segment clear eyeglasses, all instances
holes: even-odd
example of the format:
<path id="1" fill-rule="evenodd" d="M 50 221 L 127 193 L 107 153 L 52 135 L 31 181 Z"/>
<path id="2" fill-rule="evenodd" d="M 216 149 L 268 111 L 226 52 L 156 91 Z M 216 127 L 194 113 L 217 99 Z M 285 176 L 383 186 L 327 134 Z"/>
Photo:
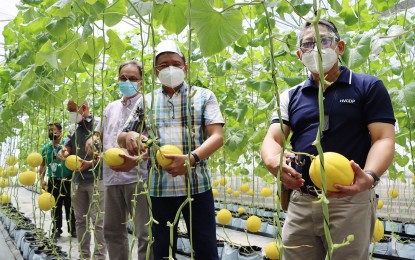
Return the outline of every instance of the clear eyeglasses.
<path id="1" fill-rule="evenodd" d="M 300 50 L 303 52 L 301 53 L 306 53 L 311 51 L 314 50 L 315 47 L 317 42 L 313 42 L 309 41 L 311 42 L 302 42 L 300 45 Z M 323 49 L 326 48 L 330 48 L 335 40 L 335 37 L 333 36 L 329 36 L 331 37 L 322 37 L 321 40 L 321 45 Z"/>

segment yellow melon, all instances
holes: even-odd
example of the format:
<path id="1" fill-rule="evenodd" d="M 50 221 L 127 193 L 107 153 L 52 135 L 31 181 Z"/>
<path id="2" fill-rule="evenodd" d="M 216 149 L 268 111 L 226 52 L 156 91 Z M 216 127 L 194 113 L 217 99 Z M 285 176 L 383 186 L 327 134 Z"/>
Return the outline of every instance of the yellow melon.
<path id="1" fill-rule="evenodd" d="M 7 169 L 7 175 L 10 177 L 15 177 L 18 173 L 18 168 L 15 166 L 9 166 Z"/>
<path id="2" fill-rule="evenodd" d="M 74 171 L 80 168 L 82 164 L 81 164 L 80 160 L 81 158 L 75 155 L 70 155 L 66 158 L 65 163 L 65 165 L 69 170 Z"/>
<path id="3" fill-rule="evenodd" d="M 106 150 L 103 155 L 104 162 L 109 166 L 119 166 L 123 164 L 124 164 L 125 159 L 119 156 L 119 154 L 126 154 L 125 151 L 119 148 L 111 148 L 107 150 Z"/>
<path id="4" fill-rule="evenodd" d="M 261 227 L 261 223 L 262 225 L 260 218 L 256 216 L 252 216 L 248 218 L 246 222 L 246 229 L 251 232 L 255 232 L 254 233 L 259 231 Z"/>
<path id="5" fill-rule="evenodd" d="M 1 196 L 1 202 L 2 204 L 6 204 L 10 203 L 11 199 L 11 196 L 9 194 L 3 193 Z"/>
<path id="6" fill-rule="evenodd" d="M 212 189 L 213 197 L 216 198 L 217 197 L 219 192 L 218 191 L 217 189 Z"/>
<path id="7" fill-rule="evenodd" d="M 54 207 L 55 203 L 55 199 L 53 195 L 47 192 L 43 192 L 38 198 L 38 206 L 41 210 L 46 211 L 48 211 Z"/>
<path id="8" fill-rule="evenodd" d="M 275 242 L 270 242 L 266 245 L 265 250 L 265 255 L 268 259 L 273 260 L 277 260 L 279 257 L 279 247 L 277 243 Z"/>
<path id="9" fill-rule="evenodd" d="M 177 146 L 171 145 L 164 145 L 157 151 L 156 155 L 156 159 L 159 165 L 163 168 L 164 168 L 171 164 L 173 160 L 169 159 L 168 159 L 163 155 L 168 154 L 183 154 L 183 153 Z"/>
<path id="10" fill-rule="evenodd" d="M 8 166 L 12 166 L 16 164 L 18 161 L 18 159 L 13 155 L 11 155 L 6 158 L 6 163 Z"/>
<path id="11" fill-rule="evenodd" d="M 32 171 L 26 171 L 21 173 L 20 172 L 19 178 L 19 182 L 23 185 L 27 186 L 31 186 L 35 183 L 36 179 L 36 173 Z"/>
<path id="12" fill-rule="evenodd" d="M 29 154 L 26 160 L 29 165 L 29 166 L 33 167 L 37 167 L 41 165 L 42 161 L 42 156 L 41 154 L 37 152 L 34 152 Z"/>
<path id="13" fill-rule="evenodd" d="M 9 186 L 9 182 L 7 178 L 0 178 L 0 188 L 4 188 Z"/>
<path id="14" fill-rule="evenodd" d="M 228 224 L 231 220 L 232 219 L 232 215 L 230 211 L 227 209 L 221 209 L 217 214 L 217 219 L 220 224 L 224 225 Z"/>
<path id="15" fill-rule="evenodd" d="M 247 184 L 241 184 L 240 189 L 241 192 L 246 193 L 249 191 L 249 185 Z"/>
<path id="16" fill-rule="evenodd" d="M 267 187 L 263 187 L 261 190 L 261 193 L 262 197 L 267 198 L 265 197 L 270 197 L 272 195 L 272 191 L 271 189 Z"/>
<path id="17" fill-rule="evenodd" d="M 354 172 L 352 168 L 348 159 L 342 155 L 338 153 L 332 152 L 327 152 L 323 154 L 324 158 L 324 166 L 327 185 L 327 190 L 333 192 L 339 192 L 339 190 L 334 187 L 334 184 L 337 184 L 345 186 L 349 186 L 353 183 L 354 177 Z M 321 162 L 319 156 L 316 156 L 312 162 L 309 171 L 310 177 L 315 186 L 322 190 L 322 180 L 320 170 L 321 166 Z"/>
<path id="18" fill-rule="evenodd" d="M 376 219 L 374 230 L 374 232 L 372 237 L 372 241 L 374 242 L 378 242 L 383 238 L 384 234 L 384 227 L 382 222 L 378 219 Z"/>

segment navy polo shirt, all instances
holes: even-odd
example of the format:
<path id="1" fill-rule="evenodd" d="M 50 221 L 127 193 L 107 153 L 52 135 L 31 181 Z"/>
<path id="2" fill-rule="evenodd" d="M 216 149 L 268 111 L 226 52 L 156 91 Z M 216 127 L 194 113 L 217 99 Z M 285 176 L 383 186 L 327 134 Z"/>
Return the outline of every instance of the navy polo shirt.
<path id="1" fill-rule="evenodd" d="M 392 105 L 388 91 L 381 80 L 373 76 L 355 73 L 341 65 L 341 73 L 337 80 L 325 90 L 323 99 L 325 116 L 327 126 L 322 135 L 321 142 L 324 152 L 337 152 L 364 167 L 371 144 L 370 134 L 368 130 L 368 124 L 376 122 L 390 123 L 394 125 L 395 121 Z M 305 152 L 314 155 L 318 154 L 316 147 L 312 144 L 316 138 L 319 122 L 318 87 L 314 84 L 311 75 L 306 81 L 299 85 L 284 91 L 280 98 L 280 106 L 283 123 L 290 127 L 292 134 L 290 141 L 294 152 Z M 307 184 L 311 184 L 307 166 L 303 170 L 303 177 Z M 279 123 L 278 113 L 274 112 L 271 123 Z"/>

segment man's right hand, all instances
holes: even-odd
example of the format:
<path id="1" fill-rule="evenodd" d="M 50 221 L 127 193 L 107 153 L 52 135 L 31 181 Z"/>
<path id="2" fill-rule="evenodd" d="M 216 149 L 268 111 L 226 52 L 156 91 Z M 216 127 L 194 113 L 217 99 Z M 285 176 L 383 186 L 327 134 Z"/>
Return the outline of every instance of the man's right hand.
<path id="1" fill-rule="evenodd" d="M 131 131 L 127 133 L 125 138 L 126 148 L 129 154 L 133 156 L 137 156 L 146 152 L 147 147 L 144 143 L 147 139 L 148 138 L 143 135 L 141 135 L 136 132 L 132 131 Z"/>
<path id="2" fill-rule="evenodd" d="M 44 180 L 42 180 L 42 189 L 47 190 L 47 182 Z"/>
<path id="3" fill-rule="evenodd" d="M 101 148 L 101 142 L 100 138 L 96 136 L 92 136 L 86 141 L 85 150 L 88 156 L 92 157 L 93 154 L 98 154 Z"/>
<path id="4" fill-rule="evenodd" d="M 269 171 L 277 178 L 281 167 L 281 174 L 280 179 L 282 183 L 286 188 L 296 190 L 303 186 L 305 181 L 302 177 L 302 174 L 298 172 L 293 168 L 288 165 L 290 156 L 294 154 L 285 152 L 282 164 L 281 166 L 280 161 L 280 154 L 274 157 L 269 159 L 267 164 L 266 165 Z"/>
<path id="5" fill-rule="evenodd" d="M 66 148 L 62 148 L 58 153 L 56 157 L 58 161 L 62 162 L 63 161 L 70 155 Z"/>

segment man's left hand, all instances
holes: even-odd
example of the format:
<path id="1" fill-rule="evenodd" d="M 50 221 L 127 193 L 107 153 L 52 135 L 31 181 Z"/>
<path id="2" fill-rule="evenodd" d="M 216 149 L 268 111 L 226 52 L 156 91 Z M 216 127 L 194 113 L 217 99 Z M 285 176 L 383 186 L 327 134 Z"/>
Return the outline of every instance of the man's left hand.
<path id="1" fill-rule="evenodd" d="M 81 164 L 81 165 L 76 171 L 76 173 L 80 173 L 88 169 L 89 168 L 91 168 L 93 164 L 93 161 L 91 160 L 88 161 L 88 160 L 79 159 L 79 161 Z"/>
<path id="2" fill-rule="evenodd" d="M 120 157 L 124 158 L 124 162 L 122 165 L 118 166 L 114 166 L 108 167 L 111 169 L 117 172 L 128 172 L 135 167 L 138 166 L 138 161 L 139 157 L 137 156 L 133 156 L 126 154 L 119 154 Z"/>
<path id="3" fill-rule="evenodd" d="M 353 161 L 350 161 L 351 166 L 355 174 L 355 178 L 353 184 L 350 186 L 345 186 L 337 184 L 333 184 L 335 185 L 333 186 L 341 192 L 328 192 L 328 197 L 341 198 L 352 196 L 356 195 L 358 193 L 368 189 L 372 186 L 373 182 L 373 178 L 367 174 L 362 170 L 358 164 Z"/>
<path id="4" fill-rule="evenodd" d="M 185 162 L 188 158 L 188 155 L 172 154 L 165 154 L 164 157 L 172 160 L 172 163 L 163 169 L 166 171 L 174 177 L 178 176 L 179 175 L 183 175 L 187 174 L 188 170 L 186 165 Z"/>

